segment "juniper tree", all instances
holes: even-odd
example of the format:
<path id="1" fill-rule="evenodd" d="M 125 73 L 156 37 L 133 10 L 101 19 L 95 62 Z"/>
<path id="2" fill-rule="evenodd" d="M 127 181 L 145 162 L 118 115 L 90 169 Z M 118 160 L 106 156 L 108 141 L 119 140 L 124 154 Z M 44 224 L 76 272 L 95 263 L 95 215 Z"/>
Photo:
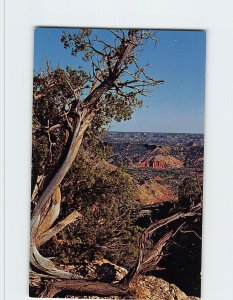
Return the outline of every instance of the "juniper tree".
<path id="1" fill-rule="evenodd" d="M 118 121 L 129 119 L 136 108 L 142 105 L 141 96 L 147 96 L 151 89 L 164 82 L 147 75 L 146 70 L 147 66 L 140 66 L 138 56 L 145 43 L 151 40 L 156 44 L 157 40 L 150 30 L 109 30 L 112 37 L 111 43 L 98 37 L 91 30 L 83 29 L 73 34 L 63 33 L 61 40 L 65 48 L 72 50 L 70 55 L 79 56 L 88 66 L 88 70 L 81 67 L 76 70 L 69 68 L 65 70 L 58 67 L 54 71 L 47 64 L 47 70 L 34 76 L 34 119 L 37 119 L 38 124 L 34 124 L 33 130 L 37 130 L 37 136 L 41 132 L 46 131 L 49 142 L 49 146 L 46 150 L 51 164 L 39 163 L 43 175 L 39 174 L 33 178 L 34 182 L 38 181 L 38 188 L 34 191 L 33 200 L 36 194 L 35 206 L 32 212 L 31 231 L 31 265 L 55 277 L 68 278 L 72 277 L 69 273 L 58 269 L 50 260 L 42 256 L 37 249 L 39 235 L 41 243 L 51 236 L 66 224 L 79 216 L 78 212 L 73 214 L 71 219 L 61 221 L 60 227 L 52 230 L 51 226 L 59 214 L 61 201 L 60 185 L 76 158 L 88 132 L 93 132 L 92 127 L 97 131 L 114 119 Z M 40 142 L 38 138 L 34 143 L 39 143 L 37 153 L 33 158 L 38 161 L 40 152 L 39 148 L 43 146 L 43 134 Z M 38 114 L 42 110 L 44 115 Z M 41 184 L 42 178 L 45 182 Z M 38 179 L 38 175 L 43 177 Z"/>

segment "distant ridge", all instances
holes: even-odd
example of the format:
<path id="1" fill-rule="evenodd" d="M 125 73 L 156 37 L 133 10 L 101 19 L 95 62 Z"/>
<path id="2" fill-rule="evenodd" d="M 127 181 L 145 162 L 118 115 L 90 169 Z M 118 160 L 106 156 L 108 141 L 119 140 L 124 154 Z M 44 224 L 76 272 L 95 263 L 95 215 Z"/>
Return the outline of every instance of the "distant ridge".
<path id="1" fill-rule="evenodd" d="M 143 133 L 148 134 L 165 134 L 180 135 L 178 134 L 184 135 L 182 134 L 187 135 L 203 135 L 204 137 L 204 133 L 194 132 L 162 132 L 146 131 L 108 131 L 107 134 L 110 133 L 110 134 L 113 133 L 131 134 Z"/>

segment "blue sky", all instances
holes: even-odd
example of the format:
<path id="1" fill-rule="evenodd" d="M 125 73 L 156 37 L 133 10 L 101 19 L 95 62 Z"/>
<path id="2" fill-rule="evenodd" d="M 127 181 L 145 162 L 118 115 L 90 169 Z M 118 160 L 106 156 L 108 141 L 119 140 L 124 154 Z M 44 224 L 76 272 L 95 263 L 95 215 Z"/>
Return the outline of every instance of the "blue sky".
<path id="1" fill-rule="evenodd" d="M 142 64 L 150 62 L 149 74 L 159 80 L 164 79 L 165 83 L 161 85 L 152 93 L 150 97 L 143 99 L 145 106 L 134 113 L 131 120 L 119 123 L 113 122 L 109 130 L 116 131 L 135 131 L 158 132 L 170 132 L 203 133 L 204 129 L 204 95 L 205 73 L 205 32 L 200 31 L 160 30 L 156 30 L 156 34 L 159 39 L 157 46 L 155 47 L 150 43 L 145 46 L 140 58 Z M 65 30 L 71 32 L 75 29 L 53 28 L 36 28 L 35 33 L 34 56 L 34 69 L 36 72 L 45 65 L 45 59 L 49 60 L 53 66 L 59 65 L 62 67 L 70 66 L 74 68 L 82 64 L 78 57 L 71 56 L 69 51 L 64 49 L 63 44 L 60 42 L 61 32 Z M 109 34 L 104 30 L 100 29 L 96 29 L 103 38 L 109 39 Z"/>

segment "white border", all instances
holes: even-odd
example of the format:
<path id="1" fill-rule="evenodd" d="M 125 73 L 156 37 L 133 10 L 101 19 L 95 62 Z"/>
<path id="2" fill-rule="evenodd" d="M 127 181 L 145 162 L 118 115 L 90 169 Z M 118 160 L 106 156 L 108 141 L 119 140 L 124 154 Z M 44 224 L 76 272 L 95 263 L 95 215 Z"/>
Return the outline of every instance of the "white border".
<path id="1" fill-rule="evenodd" d="M 0 267 L 1 265 L 0 272 L 0 299 L 4 299 L 4 242 L 3 244 L 4 236 L 4 50 L 2 46 L 0 49 L 0 63 L 1 67 L 0 72 L 0 95 L 1 93 L 0 100 L 0 146 L 0 184 L 0 238 L 1 242 L 0 251 Z M 3 0 L 0 4 L 0 37 L 1 45 L 4 46 L 4 4 Z"/>
<path id="2" fill-rule="evenodd" d="M 204 220 L 203 271 L 203 283 L 202 300 L 228 300 L 233 299 L 232 281 L 233 277 L 233 242 L 232 238 L 233 222 L 232 216 L 233 212 L 232 187 L 233 183 L 233 157 L 232 153 L 233 145 L 232 130 L 233 126 L 233 91 L 232 87 L 233 55 L 233 2 L 226 0 L 217 1 L 209 0 L 164 0 L 160 1 L 138 0 L 101 0 L 95 1 L 87 0 L 83 1 L 73 0 L 19 0 L 6 0 L 6 32 L 5 55 L 6 70 L 5 74 L 6 86 L 5 110 L 6 126 L 6 170 L 5 174 L 6 182 L 5 189 L 6 245 L 5 268 L 6 300 L 19 300 L 28 298 L 28 282 L 29 208 L 30 184 L 31 128 L 31 100 L 33 63 L 33 27 L 40 25 L 49 26 L 126 27 L 137 27 L 173 29 L 207 29 L 207 53 L 205 147 L 205 189 Z"/>

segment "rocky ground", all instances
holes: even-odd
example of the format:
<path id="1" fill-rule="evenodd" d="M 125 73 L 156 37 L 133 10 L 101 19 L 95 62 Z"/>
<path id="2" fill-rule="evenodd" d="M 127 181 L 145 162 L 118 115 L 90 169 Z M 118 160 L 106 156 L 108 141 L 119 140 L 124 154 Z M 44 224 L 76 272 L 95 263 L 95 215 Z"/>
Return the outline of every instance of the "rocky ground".
<path id="1" fill-rule="evenodd" d="M 134 295 L 133 299 L 136 300 L 201 300 L 198 297 L 188 296 L 177 287 L 176 285 L 169 283 L 161 278 L 157 278 L 153 276 L 144 276 L 140 275 L 128 286 Z M 99 260 L 94 262 L 88 266 L 89 273 L 87 277 L 91 278 L 95 277 L 97 267 L 103 264 L 110 263 L 109 261 L 104 259 L 105 260 Z M 111 299 L 120 300 L 120 298 L 116 296 L 110 298 L 93 296 L 84 296 L 80 297 L 80 296 L 72 294 L 67 294 L 64 298 L 73 299 Z M 112 264 L 116 270 L 116 278 L 118 282 L 121 279 L 127 274 L 127 270 L 116 265 Z"/>
<path id="2" fill-rule="evenodd" d="M 187 296 L 186 294 L 179 289 L 176 285 L 172 284 L 169 283 L 162 279 L 154 277 L 155 276 L 139 276 L 133 284 L 131 284 L 131 288 L 135 291 L 136 295 L 135 296 L 135 300 L 190 300 L 197 300 L 201 298 Z"/>

